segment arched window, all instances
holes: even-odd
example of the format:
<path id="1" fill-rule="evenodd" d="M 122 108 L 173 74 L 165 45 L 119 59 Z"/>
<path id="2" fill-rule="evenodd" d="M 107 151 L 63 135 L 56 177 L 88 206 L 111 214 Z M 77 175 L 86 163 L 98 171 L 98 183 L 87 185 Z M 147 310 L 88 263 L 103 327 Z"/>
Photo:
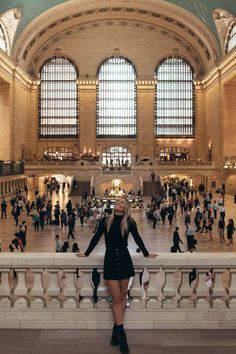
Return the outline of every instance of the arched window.
<path id="1" fill-rule="evenodd" d="M 7 43 L 4 31 L 2 26 L 0 22 L 0 49 L 1 49 L 6 52 L 7 52 Z"/>
<path id="2" fill-rule="evenodd" d="M 236 25 L 235 23 L 230 32 L 230 33 L 227 46 L 227 53 L 231 50 L 236 46 Z"/>
<path id="3" fill-rule="evenodd" d="M 78 75 L 78 71 L 74 63 L 64 57 L 53 57 L 46 61 L 43 65 L 40 71 L 39 102 L 39 137 L 43 138 L 66 137 L 76 137 L 78 134 L 78 118 L 79 114 L 78 99 L 78 88 L 77 83 Z"/>
<path id="4" fill-rule="evenodd" d="M 155 131 L 156 135 L 166 137 L 191 137 L 194 135 L 195 119 L 195 89 L 193 79 L 194 73 L 192 68 L 188 62 L 181 58 L 171 57 L 164 60 L 158 67 L 156 72 L 157 82 L 155 114 Z"/>
<path id="5" fill-rule="evenodd" d="M 104 61 L 100 67 L 98 73 L 97 98 L 97 136 L 100 137 L 123 137 L 121 136 L 132 137 L 136 136 L 137 131 L 136 122 L 136 107 L 137 103 L 136 96 L 136 72 L 133 64 L 123 57 L 113 57 Z"/>
<path id="6" fill-rule="evenodd" d="M 103 150 L 102 155 L 102 161 L 103 165 L 123 166 L 127 166 L 131 164 L 131 151 L 127 148 L 123 147 L 119 147 L 115 146 L 116 147 L 111 147 Z"/>

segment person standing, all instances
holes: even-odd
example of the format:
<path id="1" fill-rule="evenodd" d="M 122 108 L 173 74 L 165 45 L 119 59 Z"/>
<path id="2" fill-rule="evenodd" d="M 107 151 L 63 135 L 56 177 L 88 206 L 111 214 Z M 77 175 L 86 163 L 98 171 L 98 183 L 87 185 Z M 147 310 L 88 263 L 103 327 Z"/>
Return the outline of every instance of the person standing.
<path id="1" fill-rule="evenodd" d="M 112 309 L 115 322 L 112 332 L 111 343 L 112 346 L 120 345 L 120 352 L 124 354 L 129 354 L 129 349 L 125 331 L 123 325 L 125 308 L 126 306 L 127 291 L 130 278 L 135 275 L 132 261 L 127 247 L 128 245 L 128 236 L 130 231 L 136 243 L 141 250 L 144 256 L 152 258 L 158 256 L 148 252 L 137 229 L 136 221 L 130 216 L 131 210 L 130 205 L 127 199 L 122 197 L 116 203 L 111 215 L 102 219 L 96 232 L 91 240 L 87 250 L 79 255 L 88 257 L 96 246 L 103 234 L 105 235 L 105 239 L 106 249 L 104 261 L 104 277 L 110 294 L 112 298 Z"/>
<path id="2" fill-rule="evenodd" d="M 15 225 L 18 226 L 18 219 L 20 215 L 20 208 L 18 204 L 19 203 L 15 203 L 15 204 L 12 210 L 12 214 L 14 218 L 15 222 Z"/>
<path id="3" fill-rule="evenodd" d="M 234 223 L 233 219 L 229 219 L 228 222 L 226 229 L 227 227 L 227 237 L 228 241 L 227 246 L 233 245 L 233 241 L 234 227 Z"/>
<path id="4" fill-rule="evenodd" d="M 67 215 L 65 211 L 64 210 L 63 208 L 61 211 L 60 219 L 61 217 L 61 229 L 62 229 L 64 225 L 66 228 L 67 224 Z"/>
<path id="5" fill-rule="evenodd" d="M 39 213 L 37 209 L 37 207 L 34 207 L 33 213 L 32 213 L 34 228 L 35 232 L 38 232 L 39 230 L 39 224 L 40 218 Z"/>
<path id="6" fill-rule="evenodd" d="M 6 219 L 7 217 L 7 211 L 6 213 L 7 209 L 7 205 L 6 201 L 4 197 L 2 197 L 1 206 L 1 219 L 3 219 L 3 215 Z"/>
<path id="7" fill-rule="evenodd" d="M 155 173 L 156 172 L 152 171 L 151 176 L 152 183 L 154 183 L 155 179 Z"/>
<path id="8" fill-rule="evenodd" d="M 79 211 L 79 215 L 81 226 L 82 227 L 83 227 L 85 215 L 85 210 L 83 206 L 84 205 L 82 205 Z"/>
<path id="9" fill-rule="evenodd" d="M 57 253 L 61 252 L 62 247 L 62 243 L 60 239 L 58 234 L 56 234 L 55 237 L 55 252 Z"/>
<path id="10" fill-rule="evenodd" d="M 41 230 L 43 231 L 44 229 L 46 217 L 47 214 L 45 209 L 43 208 L 41 208 L 39 212 L 39 221 Z"/>
<path id="11" fill-rule="evenodd" d="M 220 238 L 220 243 L 225 242 L 224 232 L 225 230 L 225 222 L 223 218 L 220 218 L 218 222 L 218 231 Z"/>

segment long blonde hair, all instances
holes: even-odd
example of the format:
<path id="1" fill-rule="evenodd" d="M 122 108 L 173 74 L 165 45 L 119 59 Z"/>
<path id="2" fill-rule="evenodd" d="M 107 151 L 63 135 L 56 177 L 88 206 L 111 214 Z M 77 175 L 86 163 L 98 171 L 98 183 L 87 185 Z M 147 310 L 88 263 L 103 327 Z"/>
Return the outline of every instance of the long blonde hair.
<path id="1" fill-rule="evenodd" d="M 131 212 L 131 209 L 129 201 L 125 197 L 121 197 L 120 199 L 124 199 L 126 203 L 125 202 L 126 206 L 125 211 L 122 218 L 121 224 L 120 224 L 122 236 L 124 237 L 125 234 L 128 230 L 128 220 L 130 216 Z M 107 228 L 108 233 L 109 231 L 111 226 L 114 220 L 115 216 L 115 206 L 113 210 L 113 211 L 109 217 L 108 216 L 106 224 Z"/>

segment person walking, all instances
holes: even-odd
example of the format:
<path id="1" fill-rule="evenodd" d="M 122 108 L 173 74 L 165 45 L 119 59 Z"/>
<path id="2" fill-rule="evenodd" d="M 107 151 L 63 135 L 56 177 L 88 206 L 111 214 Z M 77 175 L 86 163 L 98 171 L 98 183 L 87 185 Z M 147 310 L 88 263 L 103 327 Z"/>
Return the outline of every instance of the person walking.
<path id="1" fill-rule="evenodd" d="M 180 248 L 180 245 L 178 244 L 182 243 L 183 244 L 182 240 L 180 239 L 179 232 L 179 227 L 176 227 L 174 232 L 173 235 L 173 251 L 175 254 L 178 250 L 181 254 L 182 252 Z"/>
<path id="2" fill-rule="evenodd" d="M 130 278 L 135 275 L 132 260 L 127 247 L 128 245 L 128 236 L 130 231 L 136 243 L 141 250 L 144 256 L 152 258 L 158 256 L 155 254 L 150 254 L 147 250 L 137 229 L 136 221 L 130 216 L 131 210 L 129 202 L 126 198 L 122 197 L 116 203 L 112 213 L 107 217 L 102 218 L 96 232 L 91 240 L 87 250 L 79 255 L 88 257 L 96 246 L 103 234 L 105 235 L 105 239 L 106 249 L 104 261 L 104 278 L 110 294 L 112 298 L 112 309 L 115 322 L 112 332 L 111 343 L 112 346 L 120 345 L 120 352 L 124 354 L 129 354 L 129 349 L 125 331 L 123 325 L 125 308 L 126 306 L 127 291 Z"/>
<path id="3" fill-rule="evenodd" d="M 70 214 L 68 221 L 68 228 L 69 230 L 67 238 L 69 239 L 70 237 L 71 236 L 74 241 L 74 231 L 75 223 L 75 219 L 72 214 L 71 216 Z"/>

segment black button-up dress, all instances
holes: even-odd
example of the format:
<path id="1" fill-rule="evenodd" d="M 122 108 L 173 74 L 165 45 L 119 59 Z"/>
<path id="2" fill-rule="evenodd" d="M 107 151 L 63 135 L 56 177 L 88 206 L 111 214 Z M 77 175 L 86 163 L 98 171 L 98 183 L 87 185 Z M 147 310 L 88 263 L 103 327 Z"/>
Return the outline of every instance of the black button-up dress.
<path id="1" fill-rule="evenodd" d="M 90 243 L 85 253 L 86 257 L 91 253 L 99 241 L 102 235 L 105 234 L 105 241 L 106 249 L 104 261 L 104 279 L 109 280 L 118 280 L 127 279 L 135 275 L 134 269 L 131 257 L 127 247 L 128 247 L 128 238 L 130 231 L 136 243 L 141 250 L 144 256 L 146 257 L 150 254 L 145 247 L 141 237 L 138 232 L 136 223 L 134 219 L 130 217 L 128 220 L 128 231 L 122 236 L 120 224 L 123 216 L 116 215 L 108 233 L 107 230 L 106 223 L 107 217 L 102 218 L 99 224 L 98 228 L 90 242 Z"/>

